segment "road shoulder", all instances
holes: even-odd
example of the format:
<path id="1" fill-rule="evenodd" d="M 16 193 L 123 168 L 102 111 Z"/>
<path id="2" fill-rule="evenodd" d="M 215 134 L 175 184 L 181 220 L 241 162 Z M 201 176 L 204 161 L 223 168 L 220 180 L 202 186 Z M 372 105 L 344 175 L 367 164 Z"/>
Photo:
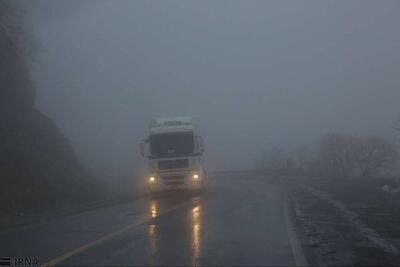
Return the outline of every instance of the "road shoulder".
<path id="1" fill-rule="evenodd" d="M 296 216 L 292 201 L 286 193 L 284 193 L 283 198 L 283 205 L 284 219 L 291 248 L 297 266 L 310 266 L 310 261 L 312 258 L 310 255 L 311 252 L 306 253 L 306 248 L 304 242 L 301 241 L 305 239 L 304 234 Z"/>

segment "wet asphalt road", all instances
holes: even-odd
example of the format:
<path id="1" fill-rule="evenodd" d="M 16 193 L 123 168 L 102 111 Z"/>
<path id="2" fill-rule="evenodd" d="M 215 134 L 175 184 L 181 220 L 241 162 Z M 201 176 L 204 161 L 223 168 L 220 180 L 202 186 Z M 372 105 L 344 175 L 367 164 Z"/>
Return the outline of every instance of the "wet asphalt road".
<path id="1" fill-rule="evenodd" d="M 96 210 L 9 232 L 0 234 L 1 242 L 0 249 L 2 257 L 37 257 L 40 264 L 61 265 L 175 265 L 265 265 L 294 266 L 295 262 L 285 226 L 283 211 L 282 191 L 279 186 L 268 182 L 264 179 L 248 179 L 244 177 L 213 177 L 209 193 L 200 195 L 175 194 L 156 199 L 144 198 L 120 205 Z"/>

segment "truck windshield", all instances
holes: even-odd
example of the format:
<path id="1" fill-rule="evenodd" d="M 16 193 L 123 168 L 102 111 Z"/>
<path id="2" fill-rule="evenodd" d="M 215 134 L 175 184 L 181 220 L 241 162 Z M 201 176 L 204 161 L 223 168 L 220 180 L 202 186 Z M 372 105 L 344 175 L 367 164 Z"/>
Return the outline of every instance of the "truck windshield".
<path id="1" fill-rule="evenodd" d="M 172 133 L 154 134 L 150 136 L 150 144 L 151 152 L 153 156 L 170 156 L 175 155 L 190 154 L 194 152 L 194 136 L 192 132 L 180 132 L 178 133 Z"/>

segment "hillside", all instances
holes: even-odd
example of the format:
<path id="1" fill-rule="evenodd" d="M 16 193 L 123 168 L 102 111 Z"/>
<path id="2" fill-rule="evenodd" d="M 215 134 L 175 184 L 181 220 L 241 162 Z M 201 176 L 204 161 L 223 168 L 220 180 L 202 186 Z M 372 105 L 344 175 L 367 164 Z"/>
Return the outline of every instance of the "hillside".
<path id="1" fill-rule="evenodd" d="M 26 56 L 18 44 L 14 34 L 10 34 L 6 29 L 9 25 L 1 21 L 3 27 L 0 33 L 0 162 L 0 214 L 11 214 L 34 210 L 40 210 L 50 206 L 64 205 L 74 205 L 78 202 L 92 198 L 95 183 L 79 163 L 69 142 L 60 132 L 54 122 L 35 107 L 35 89 L 29 75 Z M 0 6 L 3 11 L 5 7 Z"/>

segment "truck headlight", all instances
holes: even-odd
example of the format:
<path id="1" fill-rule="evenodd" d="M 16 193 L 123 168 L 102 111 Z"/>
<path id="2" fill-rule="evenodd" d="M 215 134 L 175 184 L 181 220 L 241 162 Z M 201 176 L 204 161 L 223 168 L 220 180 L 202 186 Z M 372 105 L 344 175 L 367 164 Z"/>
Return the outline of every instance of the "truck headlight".
<path id="1" fill-rule="evenodd" d="M 199 174 L 193 174 L 192 178 L 193 176 L 193 180 L 198 180 L 200 178 Z"/>
<path id="2" fill-rule="evenodd" d="M 153 176 L 149 177 L 149 181 L 148 179 L 149 183 L 155 183 L 156 182 L 156 178 Z"/>

